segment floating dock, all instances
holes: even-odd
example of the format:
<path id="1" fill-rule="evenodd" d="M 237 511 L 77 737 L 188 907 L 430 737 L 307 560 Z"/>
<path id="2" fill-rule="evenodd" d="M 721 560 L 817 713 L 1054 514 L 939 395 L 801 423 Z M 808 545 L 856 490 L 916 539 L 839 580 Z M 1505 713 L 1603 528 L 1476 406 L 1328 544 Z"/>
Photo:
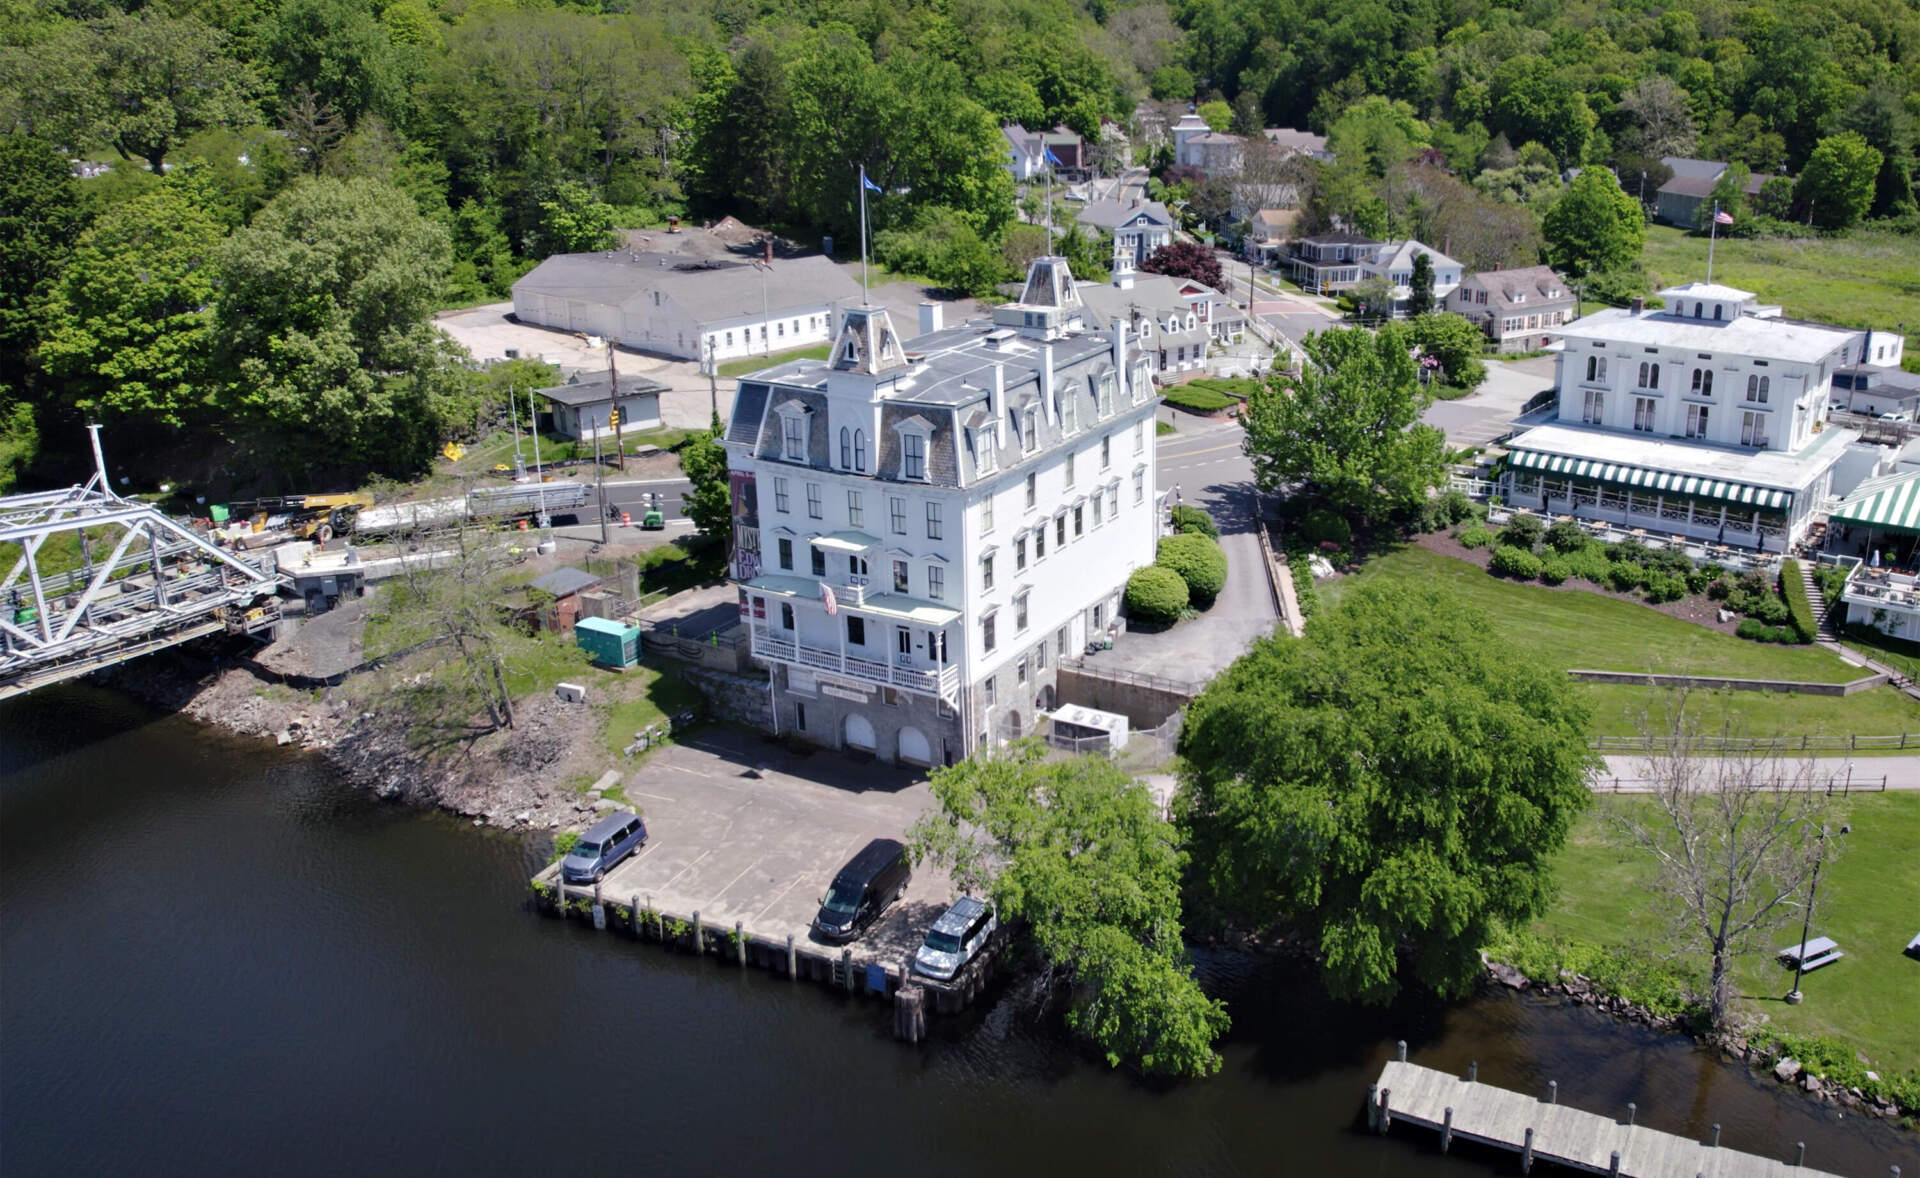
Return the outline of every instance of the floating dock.
<path id="1" fill-rule="evenodd" d="M 1778 1161 L 1718 1146 L 1718 1125 L 1712 1142 L 1706 1143 L 1633 1124 L 1632 1116 L 1623 1121 L 1558 1104 L 1556 1086 L 1542 1099 L 1406 1062 L 1404 1041 L 1397 1061 L 1388 1062 L 1369 1091 L 1368 1120 L 1374 1131 L 1383 1133 L 1399 1120 L 1441 1132 L 1442 1153 L 1457 1139 L 1520 1153 L 1523 1174 L 1542 1161 L 1573 1170 L 1631 1178 L 1839 1178 L 1790 1161 Z"/>

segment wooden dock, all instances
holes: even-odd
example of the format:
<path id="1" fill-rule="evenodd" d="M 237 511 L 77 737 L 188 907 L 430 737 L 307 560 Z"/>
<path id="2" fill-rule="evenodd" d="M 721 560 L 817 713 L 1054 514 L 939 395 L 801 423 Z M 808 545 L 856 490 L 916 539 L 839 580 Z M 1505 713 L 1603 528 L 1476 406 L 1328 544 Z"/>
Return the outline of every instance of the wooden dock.
<path id="1" fill-rule="evenodd" d="M 1540 1160 L 1573 1170 L 1631 1178 L 1837 1178 L 1788 1161 L 1777 1161 L 1698 1141 L 1558 1104 L 1556 1096 L 1534 1097 L 1406 1062 L 1403 1042 L 1399 1060 L 1387 1063 L 1369 1094 L 1369 1125 L 1381 1133 L 1400 1120 L 1442 1132 L 1442 1152 L 1457 1138 L 1520 1153 L 1523 1173 Z"/>

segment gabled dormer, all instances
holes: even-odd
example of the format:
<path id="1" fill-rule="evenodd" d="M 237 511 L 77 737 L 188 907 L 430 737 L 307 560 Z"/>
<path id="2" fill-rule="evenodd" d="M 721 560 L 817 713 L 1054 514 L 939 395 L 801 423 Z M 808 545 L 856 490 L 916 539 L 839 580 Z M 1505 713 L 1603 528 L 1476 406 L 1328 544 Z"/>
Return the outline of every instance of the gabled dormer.
<path id="1" fill-rule="evenodd" d="M 1056 339 L 1083 326 L 1084 307 L 1065 258 L 1057 256 L 1043 256 L 1031 262 L 1026 282 L 1019 301 L 995 308 L 994 316 L 995 324 L 1016 328 L 1032 338 Z"/>
<path id="2" fill-rule="evenodd" d="M 830 361 L 832 370 L 878 376 L 906 367 L 907 360 L 886 308 L 861 307 L 846 310 Z"/>

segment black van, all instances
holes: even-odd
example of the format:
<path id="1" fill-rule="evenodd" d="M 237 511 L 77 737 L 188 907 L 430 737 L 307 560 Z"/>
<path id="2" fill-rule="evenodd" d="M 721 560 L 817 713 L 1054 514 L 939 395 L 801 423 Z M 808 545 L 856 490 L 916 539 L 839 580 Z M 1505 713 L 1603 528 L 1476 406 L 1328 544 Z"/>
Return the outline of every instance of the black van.
<path id="1" fill-rule="evenodd" d="M 874 839 L 847 863 L 836 876 L 813 922 L 813 929 L 818 936 L 827 941 L 842 942 L 854 940 L 905 892 L 912 873 L 904 845 L 895 839 Z"/>

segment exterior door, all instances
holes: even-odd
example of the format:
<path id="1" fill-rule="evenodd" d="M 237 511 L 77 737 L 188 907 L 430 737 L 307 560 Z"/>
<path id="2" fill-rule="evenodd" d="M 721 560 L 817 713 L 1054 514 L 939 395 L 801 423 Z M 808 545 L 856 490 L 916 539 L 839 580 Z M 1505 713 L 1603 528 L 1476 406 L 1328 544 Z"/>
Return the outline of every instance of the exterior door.
<path id="1" fill-rule="evenodd" d="M 901 728 L 898 738 L 898 750 L 897 759 L 924 765 L 932 765 L 932 760 L 928 738 L 919 729 L 909 726 Z"/>
<path id="2" fill-rule="evenodd" d="M 845 742 L 848 747 L 870 752 L 876 748 L 875 731 L 870 721 L 863 714 L 854 713 L 847 716 L 845 723 Z"/>

